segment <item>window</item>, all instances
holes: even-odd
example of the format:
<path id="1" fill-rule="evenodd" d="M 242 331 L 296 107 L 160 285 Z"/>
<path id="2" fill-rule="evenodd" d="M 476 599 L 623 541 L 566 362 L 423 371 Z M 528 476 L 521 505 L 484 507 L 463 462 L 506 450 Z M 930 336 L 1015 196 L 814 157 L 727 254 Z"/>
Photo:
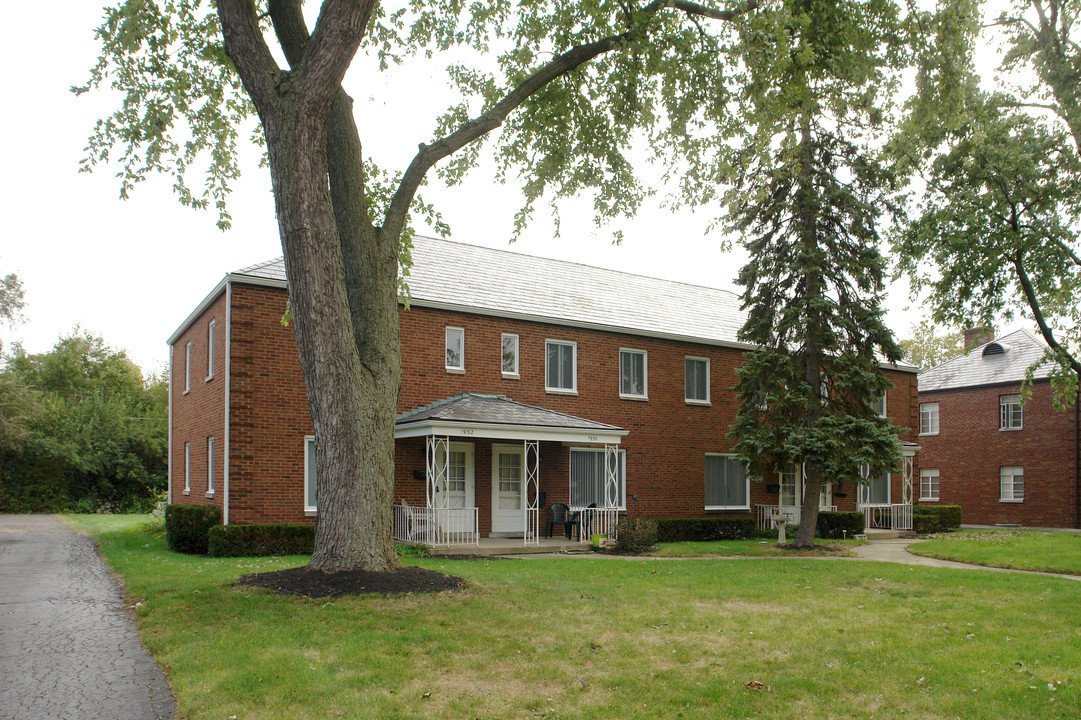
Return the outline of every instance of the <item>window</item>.
<path id="1" fill-rule="evenodd" d="M 939 501 L 939 470 L 936 468 L 929 469 L 921 469 L 920 474 L 920 501 Z"/>
<path id="2" fill-rule="evenodd" d="M 691 357 L 685 357 L 685 402 L 693 404 L 710 404 L 709 383 L 709 358 Z"/>
<path id="3" fill-rule="evenodd" d="M 937 435 L 939 432 L 939 403 L 924 403 L 919 405 L 920 423 L 920 435 Z"/>
<path id="4" fill-rule="evenodd" d="M 458 372 L 464 372 L 464 329 L 453 327 L 446 327 L 445 343 L 446 347 L 446 352 L 445 367 L 447 371 Z"/>
<path id="5" fill-rule="evenodd" d="M 213 496 L 214 492 L 214 451 L 215 439 L 210 436 L 207 441 L 207 496 Z"/>
<path id="6" fill-rule="evenodd" d="M 647 356 L 645 351 L 625 349 L 620 349 L 619 353 L 620 367 L 620 396 L 639 399 L 647 398 Z"/>
<path id="7" fill-rule="evenodd" d="M 576 343 L 567 341 L 546 340 L 546 391 L 557 392 L 576 393 Z"/>
<path id="8" fill-rule="evenodd" d="M 605 450 L 601 448 L 571 448 L 570 453 L 570 487 L 569 504 L 574 508 L 586 507 L 594 503 L 597 507 L 606 507 L 605 486 Z M 626 478 L 626 450 L 617 450 L 618 461 L 616 470 L 617 488 L 617 508 L 626 510 L 625 494 Z"/>
<path id="9" fill-rule="evenodd" d="M 800 504 L 800 493 L 802 489 L 803 467 L 794 463 L 787 463 L 779 474 L 780 485 L 778 499 L 779 507 L 794 507 Z"/>
<path id="10" fill-rule="evenodd" d="M 185 388 L 184 392 L 185 394 L 189 392 L 191 387 L 191 369 L 192 347 L 192 343 L 186 343 L 185 362 Z"/>
<path id="11" fill-rule="evenodd" d="M 1010 395 L 1006 396 L 1000 396 L 1000 430 L 1010 430 L 1021 429 L 1023 424 L 1023 412 L 1019 395 Z"/>
<path id="12" fill-rule="evenodd" d="M 749 500 L 749 483 L 745 465 L 732 456 L 709 454 L 705 455 L 705 510 L 713 510 L 750 509 Z"/>
<path id="13" fill-rule="evenodd" d="M 886 396 L 884 392 L 881 397 L 876 398 L 870 405 L 871 409 L 880 417 L 886 417 Z"/>
<path id="14" fill-rule="evenodd" d="M 191 466 L 190 459 L 190 443 L 185 443 L 184 450 L 185 448 L 185 458 L 184 462 L 185 474 L 185 481 L 184 494 L 189 494 L 191 485 L 190 482 L 191 477 L 190 470 Z"/>
<path id="15" fill-rule="evenodd" d="M 501 340 L 501 365 L 502 375 L 505 377 L 517 378 L 519 375 L 519 336 L 516 334 L 509 334 L 503 333 Z"/>
<path id="16" fill-rule="evenodd" d="M 1022 467 L 1000 467 L 1000 502 L 1022 502 L 1024 495 L 1024 480 Z"/>
<path id="17" fill-rule="evenodd" d="M 314 436 L 306 436 L 305 441 L 304 484 L 305 512 L 315 512 L 317 509 L 317 476 L 316 463 L 315 440 Z"/>
<path id="18" fill-rule="evenodd" d="M 208 381 L 214 377 L 214 355 L 215 349 L 214 345 L 215 331 L 215 321 L 211 321 L 208 325 L 208 331 L 207 338 L 208 342 L 207 367 L 208 367 L 206 380 Z"/>

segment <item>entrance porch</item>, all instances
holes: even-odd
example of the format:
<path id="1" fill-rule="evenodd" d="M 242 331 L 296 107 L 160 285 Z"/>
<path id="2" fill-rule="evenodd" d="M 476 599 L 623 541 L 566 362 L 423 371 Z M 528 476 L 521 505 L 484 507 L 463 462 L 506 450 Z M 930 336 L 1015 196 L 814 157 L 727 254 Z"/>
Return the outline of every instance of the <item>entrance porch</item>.
<path id="1" fill-rule="evenodd" d="M 423 505 L 417 493 L 413 504 L 403 497 L 394 505 L 394 539 L 401 542 L 420 542 L 433 547 L 480 546 L 483 527 L 488 529 L 488 538 L 520 538 L 519 544 L 539 546 L 546 527 L 548 497 L 568 505 L 579 542 L 587 541 L 591 533 L 615 534 L 622 498 L 622 458 L 618 445 L 627 431 L 617 427 L 515 402 L 503 396 L 465 393 L 398 416 L 395 439 L 415 447 L 422 440 L 424 468 L 412 471 L 413 480 L 423 480 Z M 584 491 L 575 485 L 574 454 L 580 466 L 583 458 L 594 465 L 584 471 L 595 483 Z M 542 473 L 542 446 L 550 469 Z M 566 470 L 571 482 L 558 480 L 559 470 Z M 396 493 L 404 494 L 404 482 L 400 473 Z"/>

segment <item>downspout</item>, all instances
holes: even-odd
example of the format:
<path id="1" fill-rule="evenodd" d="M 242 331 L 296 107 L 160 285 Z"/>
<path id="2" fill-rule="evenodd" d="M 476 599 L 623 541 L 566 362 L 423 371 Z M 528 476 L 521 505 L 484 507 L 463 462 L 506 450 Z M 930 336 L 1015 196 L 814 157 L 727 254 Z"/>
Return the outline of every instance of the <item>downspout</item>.
<path id="1" fill-rule="evenodd" d="M 167 423 L 168 427 L 167 450 L 167 504 L 172 504 L 173 470 L 173 354 L 174 346 L 170 342 L 169 346 L 169 368 L 167 384 L 168 410 L 168 418 Z"/>
<path id="2" fill-rule="evenodd" d="M 230 406 L 231 386 L 231 296 L 232 282 L 227 280 L 225 299 L 226 303 L 225 344 L 225 379 L 224 402 L 224 437 L 223 478 L 223 525 L 229 525 L 230 497 L 230 424 L 231 410 Z"/>

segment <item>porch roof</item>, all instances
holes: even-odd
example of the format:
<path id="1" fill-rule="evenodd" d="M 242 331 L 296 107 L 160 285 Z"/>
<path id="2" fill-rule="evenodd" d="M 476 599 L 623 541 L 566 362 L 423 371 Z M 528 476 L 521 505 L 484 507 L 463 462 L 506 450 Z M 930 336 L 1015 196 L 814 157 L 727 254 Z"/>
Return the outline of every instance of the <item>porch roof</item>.
<path id="1" fill-rule="evenodd" d="M 541 440 L 563 442 L 616 444 L 629 432 L 619 427 L 517 402 L 502 395 L 471 393 L 463 393 L 398 415 L 396 420 L 395 439 L 436 435 L 478 437 L 517 440 Z"/>

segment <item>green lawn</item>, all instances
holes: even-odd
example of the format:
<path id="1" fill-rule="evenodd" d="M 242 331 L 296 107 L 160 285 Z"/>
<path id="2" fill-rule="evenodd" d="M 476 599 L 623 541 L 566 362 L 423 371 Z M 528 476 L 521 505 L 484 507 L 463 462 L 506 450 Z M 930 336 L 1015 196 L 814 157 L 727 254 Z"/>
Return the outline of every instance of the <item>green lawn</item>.
<path id="1" fill-rule="evenodd" d="M 704 557 L 714 556 L 737 557 L 786 557 L 801 556 L 805 557 L 822 556 L 842 557 L 855 555 L 850 550 L 867 542 L 856 540 L 817 540 L 814 548 L 795 550 L 779 547 L 774 539 L 748 539 L 727 541 L 659 543 L 655 551 L 649 554 L 658 557 Z M 788 537 L 790 542 L 794 538 L 794 533 Z"/>
<path id="2" fill-rule="evenodd" d="M 95 535 L 110 563 L 126 579 L 145 642 L 166 669 L 186 718 L 643 718 L 1070 718 L 1081 717 L 1081 583 L 1058 578 L 816 559 L 642 560 L 608 558 L 463 561 L 428 559 L 407 561 L 468 578 L 468 589 L 450 594 L 310 600 L 232 586 L 239 574 L 301 564 L 303 557 L 209 559 L 176 555 L 165 550 L 160 527 L 132 517 L 81 516 L 70 520 Z"/>
<path id="3" fill-rule="evenodd" d="M 1081 575 L 1081 534 L 1073 533 L 1023 530 L 997 530 L 970 530 L 933 536 L 931 540 L 910 545 L 908 550 L 915 554 L 991 566 Z"/>

